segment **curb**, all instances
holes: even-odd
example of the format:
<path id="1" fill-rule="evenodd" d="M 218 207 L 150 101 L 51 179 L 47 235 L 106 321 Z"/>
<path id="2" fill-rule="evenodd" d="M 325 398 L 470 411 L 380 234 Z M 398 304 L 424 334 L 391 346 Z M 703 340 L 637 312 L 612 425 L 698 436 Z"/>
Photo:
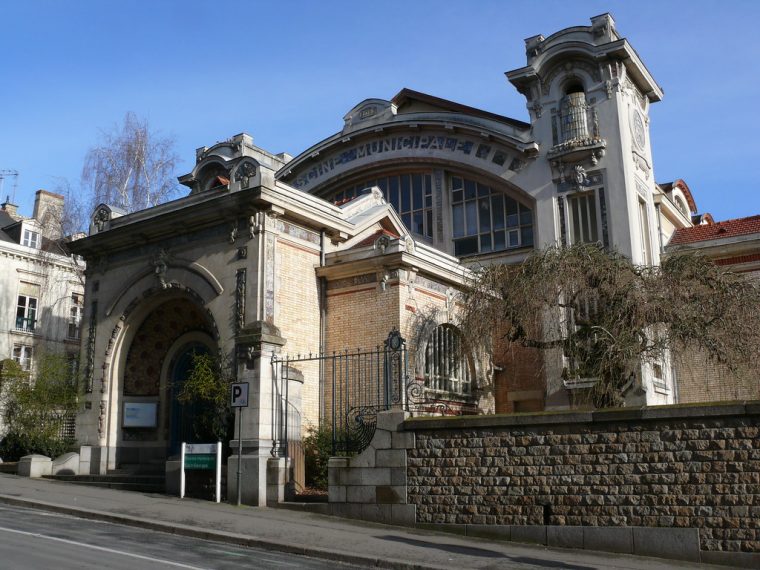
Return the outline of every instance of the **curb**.
<path id="1" fill-rule="evenodd" d="M 442 570 L 443 567 L 422 564 L 410 563 L 403 560 L 389 558 L 385 559 L 336 551 L 325 548 L 299 546 L 289 543 L 232 533 L 219 532 L 181 524 L 158 521 L 100 511 L 79 508 L 3 495 L 0 495 L 0 503 L 75 516 L 81 518 L 119 524 L 181 536 L 253 548 L 258 548 L 350 564 L 397 570 Z"/>

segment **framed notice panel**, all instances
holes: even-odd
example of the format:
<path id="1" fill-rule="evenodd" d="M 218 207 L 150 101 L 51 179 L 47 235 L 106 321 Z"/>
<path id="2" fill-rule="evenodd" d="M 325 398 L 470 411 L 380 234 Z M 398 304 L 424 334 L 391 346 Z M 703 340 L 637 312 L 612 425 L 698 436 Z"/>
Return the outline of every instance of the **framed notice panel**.
<path id="1" fill-rule="evenodd" d="M 123 427 L 138 428 L 153 428 L 157 427 L 157 402 L 124 402 L 124 408 L 123 421 L 122 423 Z"/>

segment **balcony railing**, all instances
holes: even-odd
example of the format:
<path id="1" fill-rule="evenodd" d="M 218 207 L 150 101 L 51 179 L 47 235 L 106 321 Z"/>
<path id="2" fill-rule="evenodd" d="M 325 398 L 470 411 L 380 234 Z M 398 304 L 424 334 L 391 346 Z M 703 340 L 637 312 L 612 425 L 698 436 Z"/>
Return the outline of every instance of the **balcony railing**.
<path id="1" fill-rule="evenodd" d="M 15 330 L 20 331 L 33 333 L 35 330 L 37 320 L 33 318 L 29 318 L 17 317 L 15 324 Z"/>

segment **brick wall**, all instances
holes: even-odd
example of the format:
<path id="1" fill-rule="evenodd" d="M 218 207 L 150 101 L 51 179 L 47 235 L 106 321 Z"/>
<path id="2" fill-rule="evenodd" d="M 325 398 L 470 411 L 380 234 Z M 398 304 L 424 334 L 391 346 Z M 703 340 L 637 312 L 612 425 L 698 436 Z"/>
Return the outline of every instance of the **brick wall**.
<path id="1" fill-rule="evenodd" d="M 318 353 L 319 349 L 320 308 L 318 279 L 315 274 L 315 267 L 319 265 L 319 251 L 301 244 L 280 238 L 277 245 L 279 267 L 284 269 L 278 273 L 278 281 L 275 295 L 277 308 L 276 323 L 287 341 L 282 352 L 293 357 L 298 354 Z M 304 377 L 302 392 L 301 426 L 303 434 L 310 424 L 316 425 L 319 420 L 319 366 L 317 362 L 299 362 L 297 367 Z"/>
<path id="2" fill-rule="evenodd" d="M 416 522 L 456 525 L 552 525 L 556 526 L 698 528 L 701 550 L 760 553 L 760 402 L 734 404 L 669 407 L 454 418 L 418 418 L 405 421 L 403 429 L 415 433 L 415 446 L 407 451 L 407 501 L 416 506 Z"/>
<path id="3" fill-rule="evenodd" d="M 721 367 L 709 361 L 703 353 L 694 352 L 685 357 L 676 358 L 676 380 L 678 387 L 679 403 L 691 403 L 746 399 L 760 399 L 760 382 L 756 375 L 744 374 L 733 374 Z"/>

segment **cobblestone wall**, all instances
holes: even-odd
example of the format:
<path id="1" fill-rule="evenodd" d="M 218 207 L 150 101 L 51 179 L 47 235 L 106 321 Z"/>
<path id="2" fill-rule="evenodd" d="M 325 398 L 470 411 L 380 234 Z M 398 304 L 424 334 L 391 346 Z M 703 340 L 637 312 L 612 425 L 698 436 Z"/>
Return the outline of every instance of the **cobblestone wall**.
<path id="1" fill-rule="evenodd" d="M 715 405 L 677 406 L 606 411 L 528 414 L 455 418 L 422 418 L 405 421 L 403 429 L 415 432 L 415 447 L 408 450 L 407 475 L 407 501 L 416 507 L 416 522 L 462 525 L 533 525 L 698 528 L 701 550 L 760 552 L 760 402 Z"/>

